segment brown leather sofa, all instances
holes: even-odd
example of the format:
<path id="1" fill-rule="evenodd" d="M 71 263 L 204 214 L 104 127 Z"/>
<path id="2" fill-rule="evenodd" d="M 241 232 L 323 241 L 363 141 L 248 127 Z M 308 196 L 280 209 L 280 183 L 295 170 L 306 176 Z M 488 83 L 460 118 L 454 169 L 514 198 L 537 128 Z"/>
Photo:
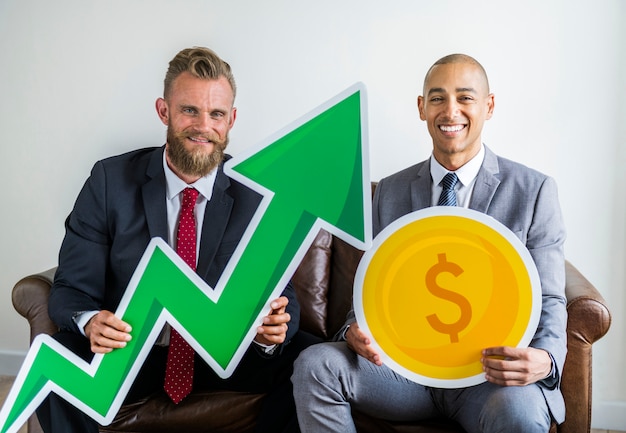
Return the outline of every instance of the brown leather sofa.
<path id="1" fill-rule="evenodd" d="M 251 431 L 262 396 L 230 392 L 194 393 L 176 407 L 160 395 L 132 405 L 122 407 L 112 425 L 100 428 L 102 432 L 148 432 L 153 433 L 232 432 L 243 433 Z M 570 263 L 566 263 L 568 311 L 568 353 L 563 375 L 562 388 L 566 401 L 567 421 L 559 427 L 553 426 L 551 431 L 564 433 L 589 432 L 591 417 L 591 365 L 592 344 L 603 336 L 609 329 L 611 320 L 610 313 L 603 298 L 591 283 Z M 325 338 L 330 338 L 341 326 L 351 303 L 352 285 L 356 268 L 362 253 L 326 232 L 321 230 L 293 278 L 302 308 L 301 328 Z M 17 311 L 30 321 L 31 339 L 38 333 L 55 333 L 55 327 L 48 317 L 47 300 L 54 270 L 25 277 L 14 286 L 13 303 Z M 393 423 L 356 413 L 355 417 L 359 432 L 377 433 L 386 432 L 408 433 L 429 432 L 463 432 L 445 419 L 416 423 Z M 29 433 L 42 431 L 33 415 L 28 423 Z"/>

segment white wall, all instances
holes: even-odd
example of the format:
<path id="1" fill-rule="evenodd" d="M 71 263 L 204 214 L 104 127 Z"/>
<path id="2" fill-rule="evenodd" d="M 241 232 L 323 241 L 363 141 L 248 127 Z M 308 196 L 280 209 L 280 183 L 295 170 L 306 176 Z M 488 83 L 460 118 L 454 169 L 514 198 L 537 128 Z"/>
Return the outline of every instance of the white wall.
<path id="1" fill-rule="evenodd" d="M 0 181 L 2 192 L 0 271 L 0 373 L 16 369 L 9 360 L 20 359 L 27 349 L 27 323 L 13 311 L 10 300 L 11 287 L 22 276 L 54 266 L 63 231 L 63 222 L 95 160 L 138 147 L 163 144 L 165 132 L 153 109 L 168 61 L 181 48 L 196 45 L 211 46 L 233 66 L 239 84 L 238 119 L 232 135 L 230 153 L 238 154 L 359 80 L 368 87 L 372 179 L 377 179 L 429 155 L 430 143 L 425 126 L 418 118 L 415 105 L 425 71 L 435 59 L 452 52 L 467 52 L 486 66 L 496 98 L 496 114 L 486 126 L 484 140 L 496 152 L 544 171 L 557 179 L 568 230 L 567 256 L 594 282 L 611 306 L 615 317 L 611 333 L 594 347 L 594 426 L 626 429 L 626 402 L 624 299 L 626 248 L 625 140 L 626 54 L 626 4 L 621 0 L 531 0 L 523 2 L 436 0 L 249 1 L 168 0 L 91 2 L 80 0 L 1 0 L 0 7 Z"/>

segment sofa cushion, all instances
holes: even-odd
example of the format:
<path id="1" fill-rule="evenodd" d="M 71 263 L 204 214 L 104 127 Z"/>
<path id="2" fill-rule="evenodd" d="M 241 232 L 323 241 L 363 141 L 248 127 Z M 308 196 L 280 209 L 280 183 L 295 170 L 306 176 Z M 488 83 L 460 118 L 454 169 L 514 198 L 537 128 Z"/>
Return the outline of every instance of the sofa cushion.
<path id="1" fill-rule="evenodd" d="M 247 433 L 253 430 L 258 412 L 259 413 L 264 395 L 230 391 L 208 391 L 192 393 L 178 405 L 174 405 L 164 393 L 159 393 L 134 403 L 122 406 L 113 423 L 109 426 L 100 427 L 100 432 L 104 433 L 119 432 L 184 433 L 199 433 L 210 432 L 214 433 L 231 432 Z"/>

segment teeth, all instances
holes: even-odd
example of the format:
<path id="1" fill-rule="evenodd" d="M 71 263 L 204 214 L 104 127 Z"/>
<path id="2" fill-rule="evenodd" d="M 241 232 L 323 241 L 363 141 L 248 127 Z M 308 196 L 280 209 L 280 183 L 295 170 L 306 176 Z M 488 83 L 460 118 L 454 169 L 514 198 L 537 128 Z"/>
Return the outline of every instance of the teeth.
<path id="1" fill-rule="evenodd" d="M 442 131 L 447 132 L 457 132 L 463 129 L 464 127 L 464 125 L 455 125 L 449 126 L 441 125 L 440 128 Z"/>
<path id="2" fill-rule="evenodd" d="M 208 140 L 203 138 L 199 138 L 189 137 L 190 140 L 198 142 L 202 142 L 206 143 L 210 141 Z"/>

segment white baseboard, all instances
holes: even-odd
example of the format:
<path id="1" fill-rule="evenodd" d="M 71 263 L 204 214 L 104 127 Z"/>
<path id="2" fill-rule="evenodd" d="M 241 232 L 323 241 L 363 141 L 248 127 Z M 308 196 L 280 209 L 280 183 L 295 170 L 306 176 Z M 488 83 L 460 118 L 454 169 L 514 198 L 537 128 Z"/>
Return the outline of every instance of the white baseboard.
<path id="1" fill-rule="evenodd" d="M 621 431 L 626 431 L 626 402 L 622 401 L 593 401 L 592 414 L 592 427 L 598 429 L 616 430 Z"/>
<path id="2" fill-rule="evenodd" d="M 26 352 L 8 351 L 0 351 L 0 375 L 4 375 L 15 376 L 18 372 L 23 363 L 26 356 Z"/>

